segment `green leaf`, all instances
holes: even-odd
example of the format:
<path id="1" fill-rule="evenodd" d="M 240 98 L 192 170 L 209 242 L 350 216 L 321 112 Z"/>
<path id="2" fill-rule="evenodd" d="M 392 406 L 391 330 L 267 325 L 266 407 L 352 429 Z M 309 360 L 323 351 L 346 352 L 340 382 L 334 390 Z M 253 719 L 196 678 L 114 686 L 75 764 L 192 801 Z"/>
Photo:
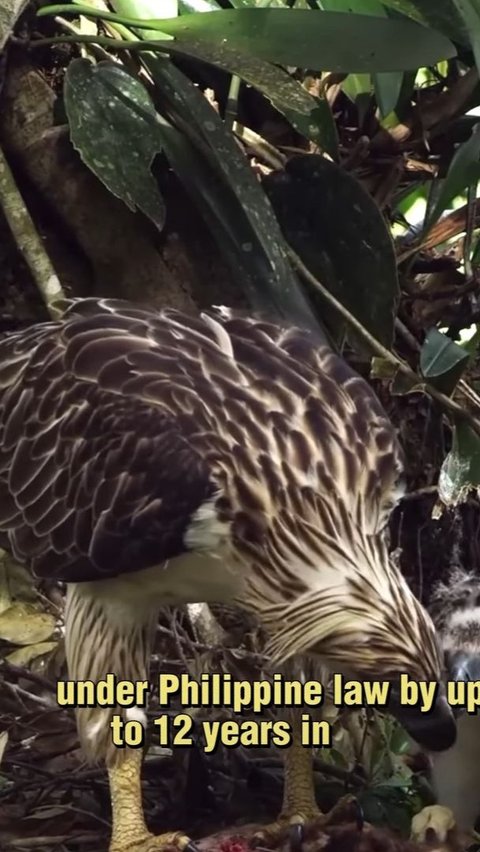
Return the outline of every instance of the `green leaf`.
<path id="1" fill-rule="evenodd" d="M 49 613 L 41 612 L 31 605 L 24 603 L 16 603 L 0 614 L 0 639 L 19 645 L 27 645 L 45 641 L 50 638 L 55 629 L 55 619 Z"/>
<path id="2" fill-rule="evenodd" d="M 435 387 L 445 393 L 450 394 L 453 390 L 462 374 L 469 360 L 469 353 L 436 328 L 431 328 L 427 334 L 420 353 L 420 367 L 422 375 Z"/>
<path id="3" fill-rule="evenodd" d="M 480 438 L 464 420 L 457 420 L 453 433 L 452 448 L 444 460 L 439 476 L 438 489 L 439 498 L 445 506 L 451 507 L 466 501 L 471 490 L 478 490 L 480 483 Z"/>
<path id="4" fill-rule="evenodd" d="M 134 0 L 137 8 L 134 14 L 143 17 L 152 17 L 159 13 L 159 0 Z M 163 17 L 176 17 L 179 12 L 179 8 L 181 4 L 182 0 L 161 0 L 161 9 Z M 198 8 L 193 10 L 193 8 L 188 11 L 199 11 Z M 206 2 L 206 0 L 202 0 L 202 4 Z M 212 6 L 216 6 L 215 2 Z"/>
<path id="5" fill-rule="evenodd" d="M 383 5 L 441 32 L 450 39 L 467 45 L 469 41 L 467 28 L 456 10 L 452 0 L 382 0 Z"/>
<path id="6" fill-rule="evenodd" d="M 271 310 L 319 331 L 319 325 L 285 256 L 281 232 L 270 205 L 238 144 L 201 92 L 167 59 L 145 51 L 141 58 L 157 88 L 168 117 L 157 115 L 158 127 L 164 141 L 167 158 L 209 225 L 242 289 L 254 307 Z M 128 0 L 115 0 L 124 7 Z"/>
<path id="7" fill-rule="evenodd" d="M 420 380 L 417 380 L 406 375 L 400 371 L 398 371 L 394 378 L 390 388 L 390 392 L 392 395 L 403 396 L 412 393 L 421 392 L 425 390 L 425 383 Z"/>
<path id="8" fill-rule="evenodd" d="M 186 14 L 190 13 L 220 10 L 221 6 L 214 0 L 189 0 L 179 0 L 179 10 L 181 14 Z M 143 16 L 148 17 L 148 14 L 143 15 L 143 11 L 132 12 L 133 15 L 143 17 Z M 153 0 L 154 4 L 158 2 L 158 0 Z"/>
<path id="9" fill-rule="evenodd" d="M 349 74 L 342 84 L 342 88 L 347 95 L 354 101 L 359 97 L 363 95 L 371 96 L 373 89 L 372 79 L 370 74 Z"/>
<path id="10" fill-rule="evenodd" d="M 169 49 L 174 53 L 190 56 L 223 69 L 239 77 L 265 95 L 271 102 L 290 122 L 297 131 L 329 154 L 334 159 L 338 159 L 338 141 L 336 127 L 329 104 L 325 99 L 311 96 L 299 82 L 295 80 L 284 70 L 253 56 L 242 53 L 224 42 L 208 43 L 194 37 L 190 40 L 182 40 L 179 48 L 179 42 L 169 43 Z M 118 13 L 145 17 L 145 0 L 116 0 L 113 4 Z"/>
<path id="11" fill-rule="evenodd" d="M 458 148 L 452 160 L 438 196 L 428 215 L 424 236 L 438 220 L 453 199 L 470 186 L 475 186 L 480 178 L 480 125 L 476 124 L 474 128 L 471 137 Z"/>
<path id="12" fill-rule="evenodd" d="M 162 95 L 163 104 L 168 105 L 168 111 L 185 133 L 181 135 L 171 123 L 163 119 L 159 124 L 166 154 L 178 176 L 197 203 L 227 257 L 241 287 L 247 292 L 250 301 L 256 308 L 272 310 L 272 306 L 282 315 L 318 330 L 319 326 L 298 282 L 286 259 L 282 234 L 270 204 L 238 145 L 217 114 L 199 90 L 170 62 L 148 55 L 143 59 Z"/>
<path id="13" fill-rule="evenodd" d="M 338 157 L 338 142 L 335 124 L 331 110 L 326 100 L 310 95 L 299 82 L 295 80 L 283 69 L 252 56 L 248 56 L 227 45 L 206 43 L 200 39 L 181 42 L 182 48 L 180 52 L 209 63 L 236 75 L 249 84 L 253 86 L 270 100 L 273 106 L 283 114 L 297 131 L 317 145 L 335 159 Z"/>
<path id="14" fill-rule="evenodd" d="M 393 9 L 397 12 L 405 15 L 421 23 L 426 23 L 428 22 L 425 14 L 420 11 L 419 5 L 422 5 L 422 0 L 420 2 L 415 2 L 415 0 L 382 0 L 382 5 Z M 437 5 L 443 1 L 441 0 L 435 0 Z M 450 0 L 446 0 L 446 3 L 450 3 Z"/>
<path id="15" fill-rule="evenodd" d="M 377 103 L 382 117 L 386 116 L 394 110 L 398 100 L 404 77 L 403 72 L 390 72 L 373 74 L 373 82 Z M 386 11 L 380 0 L 321 0 L 323 9 L 329 11 L 342 11 L 351 13 L 366 14 L 381 17 L 387 17 Z M 371 91 L 371 84 L 362 89 L 362 94 Z M 348 90 L 344 82 L 343 89 L 352 97 L 352 92 Z M 361 124 L 361 116 L 358 120 Z"/>
<path id="16" fill-rule="evenodd" d="M 411 738 L 400 724 L 396 723 L 393 728 L 390 743 L 390 750 L 396 755 L 402 755 L 407 753 L 411 747 Z"/>
<path id="17" fill-rule="evenodd" d="M 452 0 L 453 3 L 464 23 L 474 55 L 477 68 L 480 71 L 480 10 L 476 0 Z"/>
<path id="18" fill-rule="evenodd" d="M 147 215 L 159 229 L 163 228 L 165 217 L 164 204 L 150 170 L 154 157 L 162 148 L 156 120 L 156 113 L 145 87 L 116 63 L 107 61 L 94 65 L 86 59 L 75 59 L 68 65 L 64 86 L 65 105 L 69 123 L 72 142 L 84 162 L 116 197 L 120 197 L 131 210 L 139 209 Z"/>
<path id="19" fill-rule="evenodd" d="M 342 84 L 342 88 L 344 92 L 355 104 L 357 111 L 358 119 L 357 117 L 358 124 L 361 128 L 371 106 L 373 91 L 372 75 L 368 74 L 349 74 Z"/>
<path id="20" fill-rule="evenodd" d="M 58 642 L 38 642 L 35 644 L 25 646 L 17 649 L 6 656 L 7 661 L 16 666 L 28 666 L 33 660 L 54 650 L 58 647 Z"/>
<path id="21" fill-rule="evenodd" d="M 325 11 L 362 14 L 385 17 L 384 8 L 380 0 L 320 0 L 320 6 Z"/>
<path id="22" fill-rule="evenodd" d="M 382 117 L 389 115 L 396 107 L 401 91 L 405 76 L 403 72 L 389 72 L 391 73 L 375 74 L 373 77 L 374 87 L 377 103 Z"/>
<path id="23" fill-rule="evenodd" d="M 265 179 L 264 186 L 276 212 L 286 238 L 310 270 L 375 337 L 387 346 L 391 345 L 398 292 L 397 271 L 394 250 L 389 230 L 376 204 L 357 180 L 338 166 L 319 156 L 296 156 L 287 163 L 286 172 L 273 173 Z M 321 314 L 335 330 L 337 339 L 343 332 L 343 322 L 322 301 Z"/>
<path id="24" fill-rule="evenodd" d="M 146 20 L 131 19 L 81 6 L 74 6 L 75 13 L 115 21 L 129 27 L 160 31 L 175 37 L 179 43 L 199 38 L 211 44 L 224 43 L 240 51 L 274 63 L 338 72 L 368 72 L 401 71 L 431 65 L 456 55 L 456 48 L 447 38 L 435 31 L 407 19 L 392 19 L 379 17 L 301 9 L 238 9 L 183 15 L 176 19 Z M 37 14 L 72 13 L 72 7 L 59 5 L 42 8 Z"/>
<path id="25" fill-rule="evenodd" d="M 195 12 L 212 11 L 221 7 L 213 0 L 159 0 L 141 0 L 125 0 L 122 9 L 115 3 L 112 4 L 114 11 L 127 16 L 146 19 L 153 18 L 157 15 L 160 9 L 164 18 L 177 17 L 180 12 L 184 11 L 188 13 Z M 100 8 L 100 4 L 94 2 L 96 0 L 91 0 L 91 5 Z M 77 7 L 83 3 L 73 0 Z M 200 3 L 202 8 L 199 8 Z"/>

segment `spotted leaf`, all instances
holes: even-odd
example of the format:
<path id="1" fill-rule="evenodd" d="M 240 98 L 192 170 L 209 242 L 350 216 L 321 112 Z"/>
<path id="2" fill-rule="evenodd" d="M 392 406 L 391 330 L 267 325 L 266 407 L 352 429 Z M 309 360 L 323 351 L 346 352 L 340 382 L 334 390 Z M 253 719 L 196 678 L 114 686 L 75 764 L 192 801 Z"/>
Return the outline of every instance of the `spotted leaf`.
<path id="1" fill-rule="evenodd" d="M 144 86 L 117 64 L 107 61 L 93 65 L 89 60 L 77 59 L 69 64 L 65 79 L 64 95 L 72 142 L 84 162 L 114 195 L 122 199 L 132 211 L 139 209 L 147 215 L 160 230 L 165 220 L 165 207 L 150 168 L 155 156 L 161 149 L 161 145 L 155 109 Z"/>

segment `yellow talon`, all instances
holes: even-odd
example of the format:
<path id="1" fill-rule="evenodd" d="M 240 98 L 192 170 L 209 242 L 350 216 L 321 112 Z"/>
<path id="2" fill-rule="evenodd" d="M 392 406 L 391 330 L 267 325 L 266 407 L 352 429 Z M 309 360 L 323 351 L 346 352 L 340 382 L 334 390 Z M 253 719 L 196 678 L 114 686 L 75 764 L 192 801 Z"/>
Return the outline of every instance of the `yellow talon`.
<path id="1" fill-rule="evenodd" d="M 112 836 L 109 852 L 158 852 L 162 850 L 169 852 L 174 849 L 180 852 L 186 848 L 191 841 L 189 837 L 179 831 L 153 835 L 147 829 L 144 818 L 141 800 L 141 771 L 142 755 L 141 751 L 127 749 L 122 762 L 109 768 L 109 773 L 112 808 Z"/>

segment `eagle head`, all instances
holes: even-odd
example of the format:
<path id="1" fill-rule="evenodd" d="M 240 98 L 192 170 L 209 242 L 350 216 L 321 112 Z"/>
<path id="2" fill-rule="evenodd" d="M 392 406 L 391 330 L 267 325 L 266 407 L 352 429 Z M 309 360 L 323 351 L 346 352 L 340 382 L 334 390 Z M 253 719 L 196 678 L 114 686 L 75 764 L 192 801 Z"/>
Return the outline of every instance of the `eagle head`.
<path id="1" fill-rule="evenodd" d="M 312 655 L 331 671 L 362 681 L 382 680 L 390 683 L 388 708 L 418 743 L 429 750 L 445 750 L 455 742 L 456 728 L 453 714 L 446 700 L 443 682 L 443 658 L 433 620 L 414 595 L 388 550 L 384 537 L 365 534 L 357 529 L 355 534 L 350 530 L 348 545 L 327 547 L 324 535 L 318 535 L 318 551 L 315 557 L 315 534 L 312 526 L 309 537 L 303 532 L 300 539 L 303 555 L 288 559 L 285 552 L 276 551 L 276 574 L 285 578 L 280 585 L 269 583 L 269 603 L 265 603 L 267 587 L 260 584 L 261 571 L 257 569 L 249 584 L 250 596 L 255 588 L 264 595 L 261 617 L 271 637 L 266 650 L 274 660 L 282 662 L 296 654 Z M 421 712 L 420 706 L 404 706 L 400 700 L 400 675 L 407 675 L 410 680 L 435 684 L 435 702 L 429 713 Z M 273 597 L 272 590 L 276 588 L 283 591 Z"/>

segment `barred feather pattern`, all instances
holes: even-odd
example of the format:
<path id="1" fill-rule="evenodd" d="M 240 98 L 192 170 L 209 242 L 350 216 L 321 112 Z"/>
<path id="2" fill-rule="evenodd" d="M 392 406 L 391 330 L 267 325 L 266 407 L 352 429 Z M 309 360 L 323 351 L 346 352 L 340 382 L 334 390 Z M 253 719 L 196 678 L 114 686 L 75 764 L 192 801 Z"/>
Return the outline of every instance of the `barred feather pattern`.
<path id="1" fill-rule="evenodd" d="M 69 676 L 76 681 L 92 680 L 97 683 L 112 672 L 120 679 L 136 682 L 148 680 L 148 665 L 158 613 L 152 607 L 136 613 L 127 606 L 120 608 L 117 601 L 114 607 L 95 595 L 89 584 L 68 584 L 65 611 L 65 622 L 68 627 L 65 634 L 65 645 Z M 77 728 L 83 752 L 87 760 L 93 762 L 100 756 L 112 766 L 121 762 L 125 751 L 114 747 L 110 723 L 114 714 L 125 720 L 129 718 L 129 710 L 119 706 L 111 708 L 93 706 L 76 708 Z M 135 718 L 146 724 L 146 717 L 144 708 L 134 708 Z"/>
<path id="2" fill-rule="evenodd" d="M 85 611 L 96 610 L 89 622 L 99 640 L 108 633 L 111 615 L 98 615 L 98 583 L 106 584 L 109 598 L 122 597 L 122 610 L 129 605 L 122 578 L 138 576 L 137 623 L 148 624 L 151 603 L 232 599 L 260 617 L 271 634 L 270 652 L 278 661 L 307 650 L 362 677 L 391 676 L 403 671 L 420 680 L 438 680 L 441 665 L 432 623 L 390 561 L 383 534 L 391 511 L 403 492 L 401 451 L 393 428 L 370 387 L 311 332 L 235 315 L 223 307 L 194 318 L 170 309 L 157 313 L 116 301 L 88 299 L 68 304 L 62 320 L 0 337 L 0 539 L 40 577 L 54 577 L 81 587 L 83 617 L 73 595 L 68 626 L 80 646 L 85 639 Z M 70 656 L 75 677 L 89 668 L 72 642 Z M 114 653 L 117 642 L 114 630 L 107 643 Z M 147 654 L 146 640 L 140 640 L 141 652 Z M 132 641 L 122 657 L 134 652 Z M 197 559 L 184 567 L 188 554 Z"/>

